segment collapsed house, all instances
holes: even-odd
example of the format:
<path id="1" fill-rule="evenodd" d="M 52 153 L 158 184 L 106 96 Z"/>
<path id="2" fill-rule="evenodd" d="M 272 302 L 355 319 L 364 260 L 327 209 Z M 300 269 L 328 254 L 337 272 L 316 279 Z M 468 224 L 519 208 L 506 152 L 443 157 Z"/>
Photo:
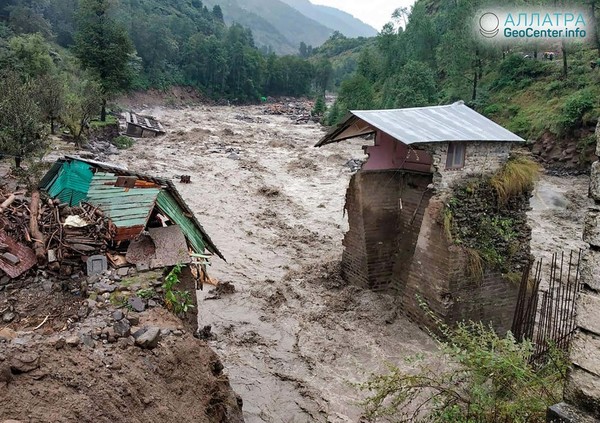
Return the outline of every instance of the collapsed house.
<path id="1" fill-rule="evenodd" d="M 169 180 L 136 173 L 117 166 L 77 157 L 66 156 L 55 163 L 39 183 L 39 188 L 63 208 L 69 208 L 66 214 L 76 207 L 83 208 L 84 214 L 70 214 L 61 225 L 65 245 L 71 246 L 67 254 L 86 258 L 88 273 L 97 273 L 105 269 L 108 264 L 116 268 L 134 267 L 139 271 L 161 268 L 178 264 L 193 264 L 198 273 L 198 278 L 206 278 L 205 265 L 212 254 L 225 259 L 178 192 L 173 183 Z M 97 232 L 86 235 L 85 231 L 94 216 L 99 216 L 108 226 L 99 237 Z M 60 250 L 51 254 L 49 261 L 61 261 L 65 252 Z"/>
<path id="2" fill-rule="evenodd" d="M 157 137 L 166 133 L 161 123 L 149 116 L 145 116 L 139 115 L 133 112 L 126 112 L 122 114 L 125 121 L 125 134 L 132 137 L 144 138 Z"/>
<path id="3" fill-rule="evenodd" d="M 444 224 L 444 211 L 456 185 L 474 175 L 489 175 L 499 170 L 507 161 L 514 145 L 524 140 L 459 102 L 451 105 L 393 110 L 352 111 L 338 126 L 333 128 L 317 143 L 317 147 L 357 137 L 374 135 L 374 145 L 363 147 L 369 158 L 352 178 L 346 196 L 349 229 L 343 240 L 342 272 L 348 283 L 376 290 L 392 291 L 401 298 L 400 304 L 404 312 L 418 322 L 431 326 L 432 322 L 419 304 L 421 298 L 435 314 L 447 323 L 465 320 L 491 322 L 499 331 L 507 331 L 511 326 L 519 284 L 513 282 L 502 272 L 487 266 L 477 279 L 468 274 L 470 251 L 452 241 Z M 527 197 L 515 206 L 524 222 L 528 203 Z M 520 240 L 524 256 L 529 254 L 529 243 L 526 232 Z"/>

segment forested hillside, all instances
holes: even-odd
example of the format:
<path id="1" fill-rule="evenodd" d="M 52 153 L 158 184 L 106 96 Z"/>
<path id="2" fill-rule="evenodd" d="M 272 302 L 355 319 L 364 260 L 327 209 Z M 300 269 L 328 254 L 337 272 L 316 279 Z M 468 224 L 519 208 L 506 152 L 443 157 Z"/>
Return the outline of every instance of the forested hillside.
<path id="1" fill-rule="evenodd" d="M 341 83 L 338 100 L 328 113 L 329 124 L 337 122 L 349 109 L 395 108 L 442 104 L 463 100 L 472 107 L 524 137 L 537 143 L 537 152 L 559 155 L 565 150 L 569 150 L 571 164 L 576 164 L 593 143 L 592 131 L 600 113 L 600 66 L 596 66 L 599 55 L 598 43 L 565 45 L 564 52 L 560 43 L 539 46 L 525 45 L 494 47 L 477 43 L 471 35 L 470 19 L 483 2 L 479 0 L 458 1 L 450 0 L 417 0 L 410 13 L 406 10 L 397 10 L 394 22 L 385 27 L 374 43 L 353 45 L 351 40 L 340 39 L 333 43 L 329 42 L 316 51 L 339 48 L 338 56 L 328 55 L 333 62 L 349 57 L 356 61 L 356 71 Z M 595 13 L 599 15 L 598 2 L 581 0 L 580 4 L 587 8 L 596 3 Z M 556 60 L 543 60 L 543 51 L 555 52 Z M 406 30 L 398 29 L 405 18 L 408 22 Z"/>

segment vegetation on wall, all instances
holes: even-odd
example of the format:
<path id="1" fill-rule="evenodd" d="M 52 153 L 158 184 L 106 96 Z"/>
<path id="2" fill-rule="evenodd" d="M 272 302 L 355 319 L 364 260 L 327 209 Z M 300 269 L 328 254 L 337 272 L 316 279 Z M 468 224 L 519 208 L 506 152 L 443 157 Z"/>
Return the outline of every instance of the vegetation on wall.
<path id="1" fill-rule="evenodd" d="M 529 199 L 534 183 L 540 172 L 539 165 L 528 158 L 521 156 L 514 156 L 509 159 L 500 170 L 493 175 L 487 175 L 471 178 L 456 185 L 443 210 L 442 220 L 447 237 L 450 242 L 465 248 L 468 259 L 468 274 L 476 279 L 481 279 L 485 267 L 508 274 L 518 273 L 529 259 L 527 246 L 529 233 L 525 212 L 528 208 Z"/>

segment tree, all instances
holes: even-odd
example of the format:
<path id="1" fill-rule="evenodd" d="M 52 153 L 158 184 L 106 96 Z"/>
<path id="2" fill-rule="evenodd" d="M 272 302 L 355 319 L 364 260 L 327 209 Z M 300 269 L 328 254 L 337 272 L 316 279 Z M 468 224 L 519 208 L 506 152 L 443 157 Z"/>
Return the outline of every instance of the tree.
<path id="1" fill-rule="evenodd" d="M 424 63 L 415 61 L 409 61 L 401 70 L 398 74 L 388 78 L 384 84 L 383 89 L 382 108 L 397 108 L 427 106 L 437 103 L 437 89 L 433 72 Z"/>
<path id="2" fill-rule="evenodd" d="M 83 80 L 74 80 L 70 82 L 71 90 L 66 97 L 64 110 L 62 119 L 64 123 L 69 130 L 74 142 L 77 146 L 81 146 L 84 138 L 84 133 L 87 130 L 92 119 L 97 114 L 98 100 L 102 89 L 100 85 L 92 79 L 85 79 Z"/>
<path id="3" fill-rule="evenodd" d="M 65 82 L 62 76 L 58 74 L 51 75 L 44 75 L 36 81 L 36 87 L 38 103 L 41 111 L 43 115 L 50 125 L 50 133 L 55 135 L 55 122 L 62 112 L 64 107 L 66 91 L 65 86 Z"/>
<path id="4" fill-rule="evenodd" d="M 222 23 L 224 23 L 224 16 L 221 8 L 219 5 L 215 5 L 212 10 L 212 14 L 214 18 L 218 21 Z"/>
<path id="5" fill-rule="evenodd" d="M 326 111 L 326 104 L 325 99 L 323 95 L 319 95 L 316 100 L 314 107 L 313 106 L 312 114 L 316 116 L 323 116 Z"/>
<path id="6" fill-rule="evenodd" d="M 0 151 L 4 154 L 13 156 L 16 168 L 20 168 L 23 159 L 40 150 L 44 144 L 44 136 L 41 112 L 35 101 L 35 87 L 31 81 L 23 82 L 18 74 L 11 72 L 0 77 Z"/>
<path id="7" fill-rule="evenodd" d="M 106 106 L 107 100 L 116 94 L 125 90 L 130 86 L 132 75 L 130 63 L 130 56 L 134 51 L 133 45 L 125 29 L 110 16 L 112 1 L 108 0 L 81 0 L 77 16 L 78 27 L 75 36 L 75 54 L 80 61 L 84 69 L 89 70 L 99 83 L 101 90 L 101 120 L 106 121 Z"/>

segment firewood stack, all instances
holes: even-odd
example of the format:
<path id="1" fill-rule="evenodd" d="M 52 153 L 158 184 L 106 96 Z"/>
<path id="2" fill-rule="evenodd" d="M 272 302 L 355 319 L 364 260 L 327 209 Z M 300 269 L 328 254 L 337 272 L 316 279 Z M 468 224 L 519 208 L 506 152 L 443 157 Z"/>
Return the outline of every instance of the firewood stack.
<path id="1" fill-rule="evenodd" d="M 43 265 L 47 264 L 49 270 L 59 272 L 66 277 L 79 269 L 84 269 L 86 259 L 91 255 L 105 254 L 110 241 L 116 233 L 116 229 L 98 208 L 85 202 L 76 207 L 69 207 L 65 205 L 60 205 L 58 200 L 48 199 L 35 204 L 36 192 L 32 196 L 32 202 L 23 197 L 23 193 L 9 193 L 0 191 L 0 204 L 6 204 L 0 211 L 0 229 L 15 241 L 22 243 L 35 249 L 37 244 L 43 257 L 38 257 L 38 264 Z M 37 205 L 38 211 L 37 215 L 32 220 L 31 212 Z M 36 237 L 33 233 L 36 227 L 39 231 Z M 8 205 L 8 199 L 12 199 Z"/>

